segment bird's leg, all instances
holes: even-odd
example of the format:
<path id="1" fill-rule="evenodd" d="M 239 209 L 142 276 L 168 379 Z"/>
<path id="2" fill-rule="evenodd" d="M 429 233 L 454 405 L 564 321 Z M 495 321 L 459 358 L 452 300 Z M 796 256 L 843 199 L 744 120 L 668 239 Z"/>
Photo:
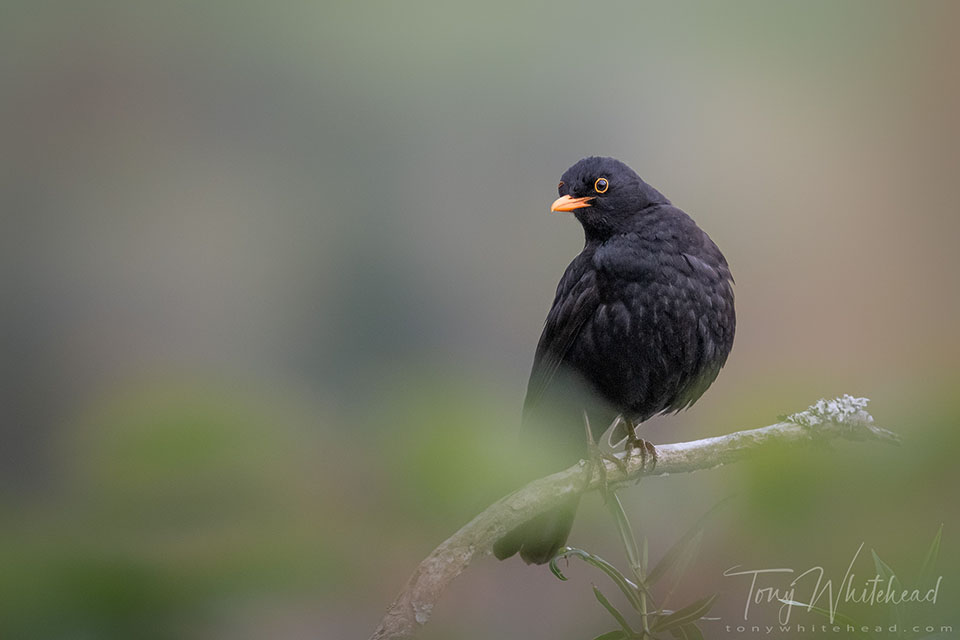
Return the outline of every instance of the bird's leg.
<path id="1" fill-rule="evenodd" d="M 616 456 L 602 450 L 596 442 L 593 436 L 588 414 L 584 411 L 583 415 L 587 441 L 588 457 L 588 462 L 591 466 L 591 472 L 587 476 L 586 482 L 589 483 L 593 475 L 592 467 L 596 467 L 598 471 L 600 479 L 600 490 L 605 503 L 608 501 L 611 491 L 608 484 L 607 477 L 607 471 L 603 460 L 609 460 L 615 463 L 626 474 L 626 466 L 623 460 Z"/>
<path id="2" fill-rule="evenodd" d="M 637 426 L 632 419 L 627 418 L 625 421 L 628 433 L 625 446 L 625 450 L 628 458 L 632 453 L 633 449 L 639 449 L 641 457 L 641 469 L 646 471 L 647 460 L 650 459 L 651 463 L 650 471 L 655 468 L 657 460 L 657 451 L 653 444 L 638 437 L 637 432 Z"/>

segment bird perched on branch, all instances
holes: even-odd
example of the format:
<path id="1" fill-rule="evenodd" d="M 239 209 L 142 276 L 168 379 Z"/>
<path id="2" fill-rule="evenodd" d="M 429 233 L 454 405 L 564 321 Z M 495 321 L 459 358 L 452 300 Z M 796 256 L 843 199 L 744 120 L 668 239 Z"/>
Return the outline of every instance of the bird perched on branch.
<path id="1" fill-rule="evenodd" d="M 655 464 L 655 449 L 637 436 L 635 427 L 650 417 L 687 408 L 696 401 L 714 381 L 734 344 L 735 318 L 731 271 L 719 248 L 694 221 L 624 163 L 609 157 L 588 157 L 576 163 L 563 174 L 551 211 L 573 213 L 584 229 L 585 247 L 567 268 L 559 284 L 536 351 L 524 405 L 523 430 L 553 448 L 552 471 L 557 471 L 583 458 L 589 446 L 583 420 L 605 428 L 619 416 L 627 429 L 627 448 L 637 448 Z M 494 554 L 501 560 L 518 553 L 526 563 L 544 564 L 566 543 L 579 501 L 577 497 L 509 532 L 494 545 Z"/>

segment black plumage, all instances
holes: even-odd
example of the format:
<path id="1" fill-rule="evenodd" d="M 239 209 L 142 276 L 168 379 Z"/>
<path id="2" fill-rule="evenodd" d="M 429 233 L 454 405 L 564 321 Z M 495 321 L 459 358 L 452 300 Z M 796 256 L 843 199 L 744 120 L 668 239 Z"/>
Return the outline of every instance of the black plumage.
<path id="1" fill-rule="evenodd" d="M 716 378 L 731 349 L 736 328 L 731 274 L 724 256 L 706 233 L 686 214 L 624 164 L 612 158 L 592 157 L 579 161 L 563 174 L 553 211 L 571 211 L 584 227 L 585 248 L 568 266 L 560 282 L 537 348 L 524 405 L 524 430 L 538 438 L 549 438 L 559 451 L 551 460 L 555 471 L 576 462 L 587 451 L 583 419 L 585 411 L 596 431 L 604 429 L 619 414 L 633 426 L 655 415 L 682 410 L 695 402 Z M 571 528 L 578 498 L 538 517 L 507 534 L 495 546 L 495 553 L 501 560 L 518 552 L 526 562 L 545 563 L 563 546 Z"/>

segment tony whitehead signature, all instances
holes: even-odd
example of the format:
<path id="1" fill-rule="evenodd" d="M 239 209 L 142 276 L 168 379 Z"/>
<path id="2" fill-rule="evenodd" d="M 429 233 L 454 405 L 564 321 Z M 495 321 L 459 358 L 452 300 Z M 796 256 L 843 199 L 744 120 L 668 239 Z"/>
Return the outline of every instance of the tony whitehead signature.
<path id="1" fill-rule="evenodd" d="M 751 604 L 780 603 L 778 617 L 781 624 L 788 624 L 793 607 L 801 607 L 809 611 L 815 606 L 828 610 L 831 625 L 840 602 L 852 602 L 870 605 L 897 604 L 904 602 L 923 602 L 936 603 L 943 576 L 939 576 L 932 588 L 924 589 L 903 590 L 896 582 L 896 576 L 892 575 L 885 579 L 877 573 L 869 579 L 861 581 L 862 586 L 855 584 L 854 565 L 865 543 L 860 544 L 839 584 L 834 588 L 833 578 L 825 579 L 825 569 L 821 566 L 813 566 L 799 574 L 792 568 L 741 569 L 741 564 L 725 570 L 723 576 L 748 576 L 750 583 L 744 610 L 744 620 L 748 620 Z M 779 586 L 767 586 L 777 574 L 796 575 L 788 584 Z M 799 588 L 801 594 L 810 594 L 805 598 L 796 594 Z"/>

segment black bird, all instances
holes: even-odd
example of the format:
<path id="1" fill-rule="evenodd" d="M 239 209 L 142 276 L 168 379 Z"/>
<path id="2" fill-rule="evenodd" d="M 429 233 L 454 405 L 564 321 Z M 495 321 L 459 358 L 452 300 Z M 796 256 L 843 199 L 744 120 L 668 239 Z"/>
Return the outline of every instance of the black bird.
<path id="1" fill-rule="evenodd" d="M 628 445 L 653 450 L 636 436 L 635 426 L 653 416 L 681 410 L 693 404 L 715 380 L 732 347 L 735 329 L 733 281 L 726 259 L 708 235 L 686 214 L 621 161 L 607 157 L 588 157 L 574 164 L 563 175 L 552 211 L 572 212 L 584 228 L 585 246 L 562 275 L 537 348 L 524 404 L 523 430 L 560 451 L 550 459 L 555 472 L 583 458 L 588 446 L 583 417 L 603 429 L 621 415 L 628 429 Z M 540 564 L 548 562 L 567 541 L 579 500 L 578 496 L 556 509 L 534 518 L 498 540 L 493 551 L 500 560 L 519 552 L 524 562 Z"/>

